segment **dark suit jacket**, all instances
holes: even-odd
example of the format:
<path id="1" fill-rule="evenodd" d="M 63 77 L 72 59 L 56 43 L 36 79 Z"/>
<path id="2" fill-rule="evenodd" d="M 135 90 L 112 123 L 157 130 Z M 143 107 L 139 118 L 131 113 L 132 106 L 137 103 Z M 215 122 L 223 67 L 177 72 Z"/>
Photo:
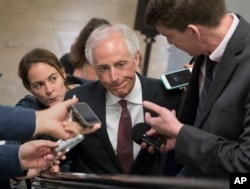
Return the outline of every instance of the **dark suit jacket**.
<path id="1" fill-rule="evenodd" d="M 25 140 L 32 137 L 35 130 L 35 114 L 33 110 L 26 109 L 22 108 L 18 108 L 6 107 L 0 106 L 0 140 L 10 139 L 17 140 Z M 0 145 L 0 177 L 7 176 L 5 177 L 12 176 L 24 176 L 20 166 L 19 160 L 18 153 L 19 146 L 15 145 Z"/>
<path id="2" fill-rule="evenodd" d="M 101 129 L 94 133 L 93 134 L 85 135 L 85 139 L 74 150 L 70 152 L 72 163 L 71 171 L 74 172 L 95 173 L 104 174 L 117 174 L 122 173 L 122 169 L 108 136 L 106 127 L 105 108 L 105 89 L 99 81 L 83 86 L 77 87 L 71 90 L 66 94 L 66 98 L 71 98 L 74 94 L 78 97 L 80 102 L 87 102 L 102 122 Z M 178 90 L 167 91 L 164 87 L 160 80 L 140 76 L 142 88 L 142 96 L 143 100 L 147 100 L 170 109 L 178 109 L 182 91 Z M 163 175 L 163 166 L 166 155 L 159 155 L 158 153 L 152 154 L 148 153 L 147 150 L 141 150 L 136 159 L 131 169 L 130 174 L 149 175 Z"/>
<path id="3" fill-rule="evenodd" d="M 180 111 L 179 117 L 182 122 L 187 124 L 181 130 L 177 140 L 175 151 L 176 160 L 180 163 L 187 165 L 190 176 L 219 177 L 228 178 L 229 172 L 249 172 L 250 168 L 250 78 L 250 25 L 241 18 L 239 24 L 228 44 L 221 59 L 218 63 L 214 77 L 207 100 L 208 105 L 201 116 L 201 120 L 198 124 L 196 128 L 190 126 L 194 123 L 198 102 L 198 72 L 203 56 L 197 57 L 194 65 L 193 72 L 189 86 Z"/>

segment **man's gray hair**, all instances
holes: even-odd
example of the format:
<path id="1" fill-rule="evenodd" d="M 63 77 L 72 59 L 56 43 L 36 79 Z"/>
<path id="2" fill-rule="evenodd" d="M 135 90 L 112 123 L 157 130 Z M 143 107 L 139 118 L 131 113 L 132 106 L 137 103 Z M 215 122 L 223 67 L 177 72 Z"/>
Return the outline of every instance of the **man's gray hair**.
<path id="1" fill-rule="evenodd" d="M 93 59 L 92 48 L 98 45 L 98 43 L 99 43 L 108 37 L 112 36 L 113 33 L 117 33 L 121 34 L 124 38 L 127 44 L 131 57 L 136 56 L 134 55 L 138 52 L 136 51 L 140 51 L 140 47 L 139 40 L 135 32 L 125 24 L 116 24 L 114 25 L 103 25 L 95 29 L 91 34 L 88 39 L 86 43 L 85 54 L 86 57 L 89 62 L 89 63 L 93 65 Z"/>

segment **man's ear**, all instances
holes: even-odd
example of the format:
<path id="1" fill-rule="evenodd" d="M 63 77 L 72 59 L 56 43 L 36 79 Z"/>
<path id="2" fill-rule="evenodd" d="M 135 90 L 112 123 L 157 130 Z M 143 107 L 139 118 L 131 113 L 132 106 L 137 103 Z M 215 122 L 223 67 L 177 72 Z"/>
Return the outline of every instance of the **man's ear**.
<path id="1" fill-rule="evenodd" d="M 141 73 L 141 70 L 142 68 L 141 69 L 142 59 L 140 51 L 137 51 L 134 58 L 135 62 L 135 67 L 137 72 Z"/>
<path id="2" fill-rule="evenodd" d="M 201 39 L 200 38 L 200 33 L 199 29 L 196 25 L 190 24 L 187 26 L 187 29 L 191 31 L 195 38 Z"/>
<path id="3" fill-rule="evenodd" d="M 137 51 L 135 54 L 134 58 L 136 65 L 139 65 L 141 61 L 141 56 L 140 51 Z"/>

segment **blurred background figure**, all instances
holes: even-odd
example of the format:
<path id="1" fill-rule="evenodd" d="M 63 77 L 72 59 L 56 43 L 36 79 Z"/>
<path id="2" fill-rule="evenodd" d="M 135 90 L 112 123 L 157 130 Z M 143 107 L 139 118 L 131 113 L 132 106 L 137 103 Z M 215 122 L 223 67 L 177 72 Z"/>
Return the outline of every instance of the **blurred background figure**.
<path id="1" fill-rule="evenodd" d="M 94 29 L 104 24 L 110 24 L 110 22 L 105 19 L 101 18 L 93 18 L 89 20 L 89 21 L 81 31 L 79 35 L 76 40 L 71 47 L 70 53 L 67 53 L 62 56 L 60 60 L 64 67 L 67 73 L 71 74 L 78 77 L 90 80 L 96 80 L 97 76 L 94 70 L 92 65 L 90 65 L 85 56 L 85 48 L 86 42 L 89 36 Z"/>

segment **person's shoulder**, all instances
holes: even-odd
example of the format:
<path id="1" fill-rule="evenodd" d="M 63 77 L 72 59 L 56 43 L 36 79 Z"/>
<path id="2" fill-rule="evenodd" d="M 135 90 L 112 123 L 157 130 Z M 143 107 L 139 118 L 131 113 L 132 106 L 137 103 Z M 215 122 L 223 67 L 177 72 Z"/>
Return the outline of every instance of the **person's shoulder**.
<path id="1" fill-rule="evenodd" d="M 37 100 L 35 96 L 31 95 L 26 95 L 25 97 L 21 99 L 17 102 L 16 106 L 21 107 L 29 108 L 37 110 L 42 108 L 40 106 L 39 104 L 39 101 Z"/>
<path id="2" fill-rule="evenodd" d="M 163 81 L 162 83 L 161 79 L 139 75 L 139 77 L 141 81 L 142 87 L 148 86 L 147 87 L 147 89 L 154 90 L 159 92 L 160 91 L 166 95 L 173 95 L 177 94 L 181 95 L 182 94 L 184 90 L 178 89 L 180 88 L 169 90 L 167 90 L 164 86 Z"/>
<path id="3" fill-rule="evenodd" d="M 148 83 L 156 84 L 157 83 L 161 83 L 161 80 L 157 78 L 150 77 L 141 75 L 142 74 L 138 74 L 140 80 L 143 84 L 143 82 Z"/>
<path id="4" fill-rule="evenodd" d="M 151 90 L 158 91 L 164 91 L 165 93 L 165 89 L 163 84 L 161 80 L 157 78 L 150 77 L 141 75 L 139 75 L 140 81 L 141 81 L 141 85 L 144 91 L 145 90 L 149 90 L 153 91 Z"/>
<path id="5" fill-rule="evenodd" d="M 106 90 L 105 89 L 102 85 L 99 80 L 94 80 L 96 81 L 93 81 L 89 83 L 84 85 L 80 85 L 76 87 L 71 89 L 66 93 L 65 98 L 66 99 L 68 99 L 73 97 L 73 95 L 76 95 L 77 97 L 86 96 L 93 96 L 94 93 L 102 93 Z"/>
<path id="6" fill-rule="evenodd" d="M 88 84 L 93 82 L 93 80 L 89 80 L 78 77 L 68 74 L 67 75 L 66 80 L 68 84 L 76 84 L 83 85 Z"/>

